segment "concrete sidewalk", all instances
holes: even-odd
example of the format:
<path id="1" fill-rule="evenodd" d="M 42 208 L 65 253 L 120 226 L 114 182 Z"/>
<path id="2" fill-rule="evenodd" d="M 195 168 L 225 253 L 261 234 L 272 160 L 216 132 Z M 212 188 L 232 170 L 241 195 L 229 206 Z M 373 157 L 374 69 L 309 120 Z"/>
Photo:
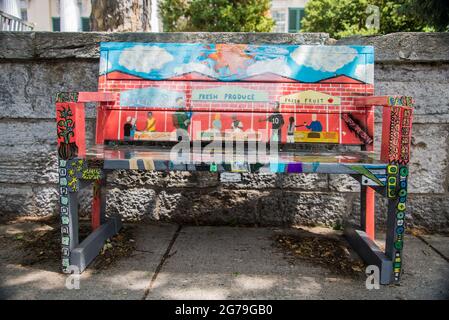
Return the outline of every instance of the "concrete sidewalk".
<path id="1" fill-rule="evenodd" d="M 293 229 L 213 227 L 179 227 L 175 225 L 160 224 L 156 225 L 138 224 L 133 231 L 137 249 L 129 257 L 121 259 L 105 270 L 100 271 L 89 268 L 81 277 L 80 290 L 67 290 L 65 286 L 66 276 L 59 272 L 59 256 L 55 255 L 54 259 L 28 267 L 21 266 L 17 262 L 23 253 L 18 245 L 10 239 L 12 235 L 20 235 L 23 229 L 32 230 L 43 227 L 37 223 L 0 226 L 0 239 L 5 245 L 0 246 L 0 299 L 7 299 L 449 299 L 449 237 L 439 236 L 408 236 L 405 243 L 403 279 L 400 286 L 382 286 L 380 290 L 366 290 L 363 277 L 339 276 L 328 269 L 299 259 L 288 258 L 286 252 L 274 244 L 274 235 L 287 232 L 293 234 L 300 231 Z"/>

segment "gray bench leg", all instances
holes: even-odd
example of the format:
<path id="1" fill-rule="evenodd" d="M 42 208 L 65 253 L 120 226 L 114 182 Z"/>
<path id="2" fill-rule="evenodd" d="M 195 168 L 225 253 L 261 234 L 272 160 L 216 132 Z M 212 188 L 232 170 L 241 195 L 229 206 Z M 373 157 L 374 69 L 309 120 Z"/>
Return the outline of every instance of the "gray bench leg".
<path id="1" fill-rule="evenodd" d="M 392 262 L 385 254 L 368 236 L 364 231 L 348 227 L 344 232 L 346 238 L 353 248 L 363 260 L 367 265 L 374 265 L 378 267 L 380 272 L 380 284 L 390 284 L 392 281 Z"/>
<path id="2" fill-rule="evenodd" d="M 387 231 L 386 238 L 386 256 L 393 261 L 393 277 L 395 282 L 399 282 L 402 274 L 402 253 L 404 240 L 405 228 L 406 205 L 408 194 L 407 187 L 409 170 L 407 166 L 398 166 L 397 183 L 396 196 L 389 198 L 388 203 Z"/>
<path id="3" fill-rule="evenodd" d="M 116 217 L 111 217 L 107 222 L 103 224 L 97 229 L 93 232 L 78 246 L 71 252 L 71 257 L 70 262 L 72 266 L 77 266 L 80 273 L 84 271 L 87 267 L 97 256 L 100 252 L 104 245 L 105 241 L 118 233 L 121 228 L 120 218 Z"/>
<path id="4" fill-rule="evenodd" d="M 118 233 L 121 228 L 120 218 L 114 217 L 106 219 L 105 214 L 106 191 L 105 184 L 105 176 L 101 179 L 95 179 L 92 181 L 82 180 L 82 172 L 84 164 L 78 159 L 72 160 L 59 160 L 60 207 L 61 221 L 62 265 L 63 272 L 70 273 L 76 271 L 82 273 L 100 252 L 106 240 Z M 99 206 L 100 212 L 99 216 L 100 224 L 80 245 L 79 240 L 78 199 L 78 192 L 80 188 L 89 184 L 94 186 L 94 188 L 99 188 Z"/>
<path id="5" fill-rule="evenodd" d="M 69 173 L 71 169 L 71 162 L 66 160 L 59 160 L 59 169 L 60 203 L 61 225 L 62 264 L 63 272 L 69 272 L 68 269 L 71 265 L 70 260 L 72 250 L 79 244 L 79 237 L 78 233 L 79 229 L 78 220 L 78 201 L 77 194 L 76 180 L 73 180 Z"/>
<path id="6" fill-rule="evenodd" d="M 388 198 L 386 245 L 385 252 L 382 252 L 378 246 L 367 236 L 363 229 L 364 202 L 362 197 L 361 210 L 362 222 L 360 227 L 362 231 L 351 227 L 345 229 L 345 235 L 348 241 L 361 258 L 369 265 L 375 265 L 379 267 L 380 273 L 380 284 L 387 284 L 399 282 L 402 274 L 402 253 L 405 229 L 405 217 L 407 194 L 407 189 L 408 167 L 400 165 L 391 165 L 387 168 L 389 172 L 387 185 L 384 193 Z M 362 193 L 364 192 L 362 187 Z"/>

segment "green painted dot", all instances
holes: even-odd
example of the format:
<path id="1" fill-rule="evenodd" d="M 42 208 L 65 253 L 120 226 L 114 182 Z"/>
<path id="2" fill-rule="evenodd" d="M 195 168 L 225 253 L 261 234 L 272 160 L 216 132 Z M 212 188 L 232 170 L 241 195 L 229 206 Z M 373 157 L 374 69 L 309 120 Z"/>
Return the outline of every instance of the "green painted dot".
<path id="1" fill-rule="evenodd" d="M 397 180 L 396 179 L 395 177 L 390 177 L 388 181 L 389 184 L 391 185 L 395 185 Z"/>
<path id="2" fill-rule="evenodd" d="M 388 166 L 388 173 L 391 174 L 396 174 L 398 171 L 397 172 L 398 168 L 398 167 L 394 165 L 390 165 L 392 166 Z"/>
<path id="3" fill-rule="evenodd" d="M 400 176 L 403 177 L 407 177 L 409 173 L 409 171 L 407 167 L 402 167 L 400 170 Z"/>

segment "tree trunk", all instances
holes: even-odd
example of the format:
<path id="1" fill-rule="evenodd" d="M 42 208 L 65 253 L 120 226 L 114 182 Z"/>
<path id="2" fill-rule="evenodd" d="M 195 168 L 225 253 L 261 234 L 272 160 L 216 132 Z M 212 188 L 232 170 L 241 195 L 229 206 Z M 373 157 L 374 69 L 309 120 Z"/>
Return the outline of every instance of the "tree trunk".
<path id="1" fill-rule="evenodd" d="M 125 32 L 132 32 L 151 31 L 150 23 L 151 13 L 151 5 L 150 0 L 92 0 L 92 6 L 91 23 L 92 31 Z"/>

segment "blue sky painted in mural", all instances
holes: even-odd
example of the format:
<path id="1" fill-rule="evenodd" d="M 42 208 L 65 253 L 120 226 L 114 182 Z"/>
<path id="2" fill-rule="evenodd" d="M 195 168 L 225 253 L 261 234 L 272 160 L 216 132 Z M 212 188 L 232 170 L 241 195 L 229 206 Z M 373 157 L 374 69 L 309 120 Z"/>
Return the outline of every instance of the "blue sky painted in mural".
<path id="1" fill-rule="evenodd" d="M 302 82 L 315 82 L 340 75 L 345 75 L 369 83 L 373 83 L 374 74 L 374 49 L 370 46 L 305 46 L 283 45 L 257 45 L 237 46 L 236 50 L 226 51 L 220 50 L 220 45 L 161 43 L 102 43 L 101 48 L 101 59 L 100 74 L 117 71 L 152 80 L 162 80 L 192 72 L 196 72 L 223 81 L 236 81 L 270 72 Z"/>

